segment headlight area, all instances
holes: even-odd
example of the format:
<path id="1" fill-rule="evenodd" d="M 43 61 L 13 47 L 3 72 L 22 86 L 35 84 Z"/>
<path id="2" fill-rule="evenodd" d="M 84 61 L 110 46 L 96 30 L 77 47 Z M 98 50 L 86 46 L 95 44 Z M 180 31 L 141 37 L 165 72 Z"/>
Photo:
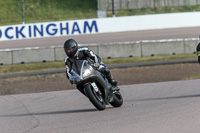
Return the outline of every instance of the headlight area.
<path id="1" fill-rule="evenodd" d="M 83 73 L 83 78 L 84 78 L 91 74 L 93 69 L 91 66 L 87 68 Z"/>

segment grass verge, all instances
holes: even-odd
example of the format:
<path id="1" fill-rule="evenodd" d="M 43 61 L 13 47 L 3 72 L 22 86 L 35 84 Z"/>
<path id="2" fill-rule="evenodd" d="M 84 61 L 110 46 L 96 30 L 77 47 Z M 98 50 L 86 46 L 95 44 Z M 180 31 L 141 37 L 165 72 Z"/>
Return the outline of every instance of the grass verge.
<path id="1" fill-rule="evenodd" d="M 25 23 L 47 22 L 50 21 L 60 21 L 78 19 L 82 19 L 95 18 L 97 17 L 97 13 L 98 5 L 97 0 L 25 0 L 24 3 L 24 15 Z M 22 24 L 22 0 L 0 0 L 0 25 Z M 127 10 L 115 10 L 115 14 L 117 17 L 122 16 L 142 15 L 149 14 L 173 13 L 182 12 L 191 12 L 200 11 L 200 5 L 194 5 L 192 6 L 188 5 L 184 5 L 186 6 L 172 7 L 164 7 L 150 8 L 146 8 Z M 112 17 L 112 11 L 107 11 L 107 15 L 108 17 Z"/>
<path id="2" fill-rule="evenodd" d="M 200 75 L 193 75 L 195 76 L 191 76 L 185 79 L 186 80 L 187 80 L 200 79 Z"/>
<path id="3" fill-rule="evenodd" d="M 94 18 L 98 15 L 96 15 L 97 5 L 97 0 L 24 0 L 24 15 L 25 23 L 47 22 L 50 21 L 58 21 L 67 20 L 89 18 Z M 0 0 L 0 25 L 21 24 L 22 22 L 22 0 Z"/>
<path id="4" fill-rule="evenodd" d="M 39 71 L 43 70 L 60 69 L 64 69 L 65 67 L 65 66 L 64 62 L 47 62 L 43 63 L 38 63 L 24 64 L 8 65 L 4 65 L 0 66 L 0 74 L 18 73 L 22 72 Z M 184 59 L 190 59 L 197 58 L 195 54 L 190 54 L 188 55 L 176 55 L 160 56 L 142 57 L 136 57 L 122 58 L 106 59 L 102 59 L 102 60 L 106 65 L 111 64 L 121 64 L 132 63 L 141 62 L 158 61 L 165 61 L 169 60 Z"/>

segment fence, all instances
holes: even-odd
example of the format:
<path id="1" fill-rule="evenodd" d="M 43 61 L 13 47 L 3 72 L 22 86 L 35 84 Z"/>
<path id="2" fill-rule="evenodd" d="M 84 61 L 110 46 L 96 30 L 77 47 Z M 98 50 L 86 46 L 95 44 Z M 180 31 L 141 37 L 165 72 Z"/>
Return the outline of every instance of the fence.
<path id="1" fill-rule="evenodd" d="M 114 6 L 115 10 L 126 9 L 150 8 L 163 7 L 172 6 L 195 5 L 200 4 L 200 0 L 0 0 L 0 25 L 22 24 L 23 22 L 23 18 L 25 23 L 34 23 L 39 22 L 58 21 L 66 20 L 83 19 L 100 17 L 101 16 L 106 17 L 107 15 L 108 14 L 104 11 L 111 10 L 112 8 L 112 1 L 114 2 Z M 134 14 L 126 14 L 128 13 L 119 16 L 136 15 Z M 24 12 L 24 19 L 23 16 L 23 10 Z M 24 5 L 23 7 L 23 3 L 24 1 Z"/>
<path id="2" fill-rule="evenodd" d="M 23 23 L 22 16 L 24 10 L 24 17 L 25 23 L 46 22 L 51 21 L 80 19 L 87 18 L 96 18 L 97 2 L 96 0 L 0 0 L 0 25 L 21 24 Z"/>
<path id="3" fill-rule="evenodd" d="M 98 0 L 98 10 L 112 10 L 112 2 L 114 2 L 114 6 L 115 10 L 128 9 L 134 9 L 147 8 L 151 8 L 166 7 L 170 6 L 172 7 L 181 6 L 190 5 L 190 6 L 194 5 L 198 5 L 200 4 L 200 0 Z"/>

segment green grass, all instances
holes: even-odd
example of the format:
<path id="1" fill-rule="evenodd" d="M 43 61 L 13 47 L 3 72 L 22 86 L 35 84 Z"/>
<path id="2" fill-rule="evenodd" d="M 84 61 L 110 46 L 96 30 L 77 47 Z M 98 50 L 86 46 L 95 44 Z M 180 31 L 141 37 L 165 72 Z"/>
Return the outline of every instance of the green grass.
<path id="1" fill-rule="evenodd" d="M 64 69 L 65 67 L 64 62 L 47 62 L 45 63 L 40 63 L 26 64 L 8 65 L 4 65 L 0 66 L 0 74 L 16 73 L 21 72 L 38 71 L 42 70 L 59 69 Z M 107 65 L 110 64 L 118 64 L 133 63 L 140 62 L 157 61 L 173 60 L 178 59 L 191 59 L 196 58 L 198 57 L 194 54 L 190 54 L 192 55 L 178 55 L 160 56 L 142 57 L 138 57 L 124 58 L 106 59 L 101 60 Z"/>
<path id="2" fill-rule="evenodd" d="M 64 62 L 48 62 L 44 63 L 40 63 L 26 64 L 22 64 L 10 65 L 6 65 L 0 66 L 0 74 L 14 73 L 19 72 L 24 72 L 35 71 L 44 70 L 55 69 L 64 68 Z"/>
<path id="3" fill-rule="evenodd" d="M 200 75 L 194 75 L 196 76 L 192 76 L 185 79 L 186 80 L 187 80 L 200 79 Z"/>
<path id="4" fill-rule="evenodd" d="M 141 62 L 154 61 L 164 61 L 169 60 L 182 59 L 186 59 L 197 58 L 196 54 L 191 54 L 189 55 L 174 55 L 158 56 L 142 57 L 137 57 L 127 58 L 123 58 L 107 59 L 103 59 L 103 62 L 106 64 L 116 64 L 131 63 Z"/>
<path id="5" fill-rule="evenodd" d="M 97 0 L 24 0 L 25 23 L 31 23 L 42 22 L 55 21 L 70 20 L 79 19 L 96 18 L 97 16 Z M 0 26 L 2 25 L 21 24 L 22 22 L 22 0 L 0 0 Z M 191 12 L 200 11 L 200 5 L 196 5 L 192 6 L 184 5 L 186 6 L 176 7 L 167 7 L 149 8 L 145 8 L 130 10 L 123 10 L 115 11 L 117 17 L 118 16 L 126 16 L 135 15 L 154 14 L 165 13 L 186 12 Z M 112 12 L 111 11 L 107 11 L 108 18 L 112 16 Z"/>
<path id="6" fill-rule="evenodd" d="M 97 2 L 96 0 L 24 0 L 25 23 L 43 22 L 50 21 L 57 21 L 66 20 L 86 18 L 96 18 Z M 23 23 L 22 22 L 22 0 L 0 0 L 0 25 L 19 24 Z"/>

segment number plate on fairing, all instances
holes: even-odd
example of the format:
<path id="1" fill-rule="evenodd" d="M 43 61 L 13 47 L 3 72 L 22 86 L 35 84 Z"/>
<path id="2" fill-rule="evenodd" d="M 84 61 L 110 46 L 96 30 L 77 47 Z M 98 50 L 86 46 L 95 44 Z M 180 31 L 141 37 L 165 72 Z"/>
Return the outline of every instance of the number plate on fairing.
<path id="1" fill-rule="evenodd" d="M 97 91 L 98 93 L 98 88 L 95 82 L 91 83 L 91 84 L 94 89 L 96 93 Z"/>

